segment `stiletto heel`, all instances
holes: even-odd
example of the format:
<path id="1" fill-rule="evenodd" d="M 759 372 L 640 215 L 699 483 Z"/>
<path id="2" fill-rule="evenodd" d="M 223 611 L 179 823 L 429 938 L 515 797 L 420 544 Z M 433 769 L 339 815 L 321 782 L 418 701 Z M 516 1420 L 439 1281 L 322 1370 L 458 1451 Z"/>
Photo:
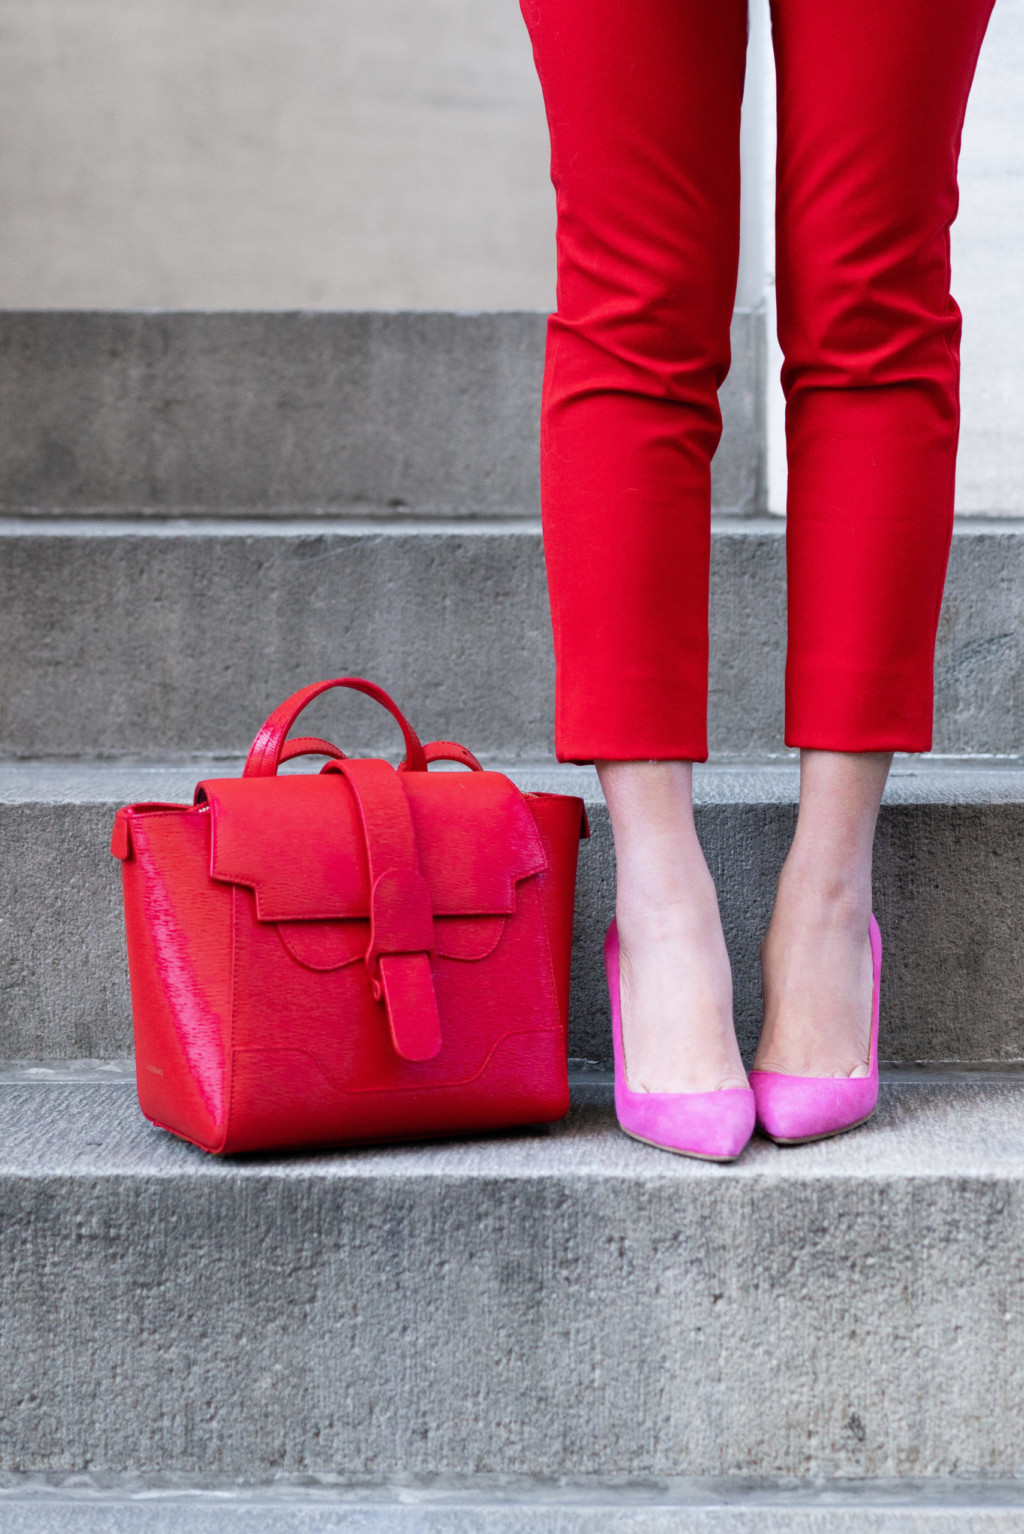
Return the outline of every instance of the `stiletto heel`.
<path id="1" fill-rule="evenodd" d="M 706 1160 L 725 1162 L 735 1160 L 751 1137 L 755 1122 L 754 1093 L 748 1088 L 702 1093 L 658 1093 L 634 1092 L 628 1087 L 622 1036 L 618 930 L 614 919 L 607 930 L 604 952 L 611 1008 L 614 1057 L 616 1115 L 621 1129 L 635 1139 L 667 1151 Z"/>
<path id="2" fill-rule="evenodd" d="M 882 943 L 878 923 L 872 913 L 869 924 L 873 977 L 872 1016 L 868 1076 L 855 1078 L 802 1077 L 754 1069 L 749 1076 L 756 1103 L 758 1124 L 764 1133 L 779 1145 L 801 1144 L 843 1133 L 864 1123 L 874 1113 L 878 1097 L 878 1036 Z"/>

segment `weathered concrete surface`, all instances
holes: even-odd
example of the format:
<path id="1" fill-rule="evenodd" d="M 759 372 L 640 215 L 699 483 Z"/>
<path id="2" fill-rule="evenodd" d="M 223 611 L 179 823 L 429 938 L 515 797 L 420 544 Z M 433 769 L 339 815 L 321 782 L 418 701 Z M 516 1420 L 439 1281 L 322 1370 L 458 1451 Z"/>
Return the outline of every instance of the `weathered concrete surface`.
<path id="1" fill-rule="evenodd" d="M 1024 788 L 1024 770 L 991 766 L 950 768 L 910 761 L 898 763 L 883 809 L 877 846 L 876 905 L 885 940 L 881 1045 L 883 1060 L 1004 1062 L 1024 1060 Z M 241 766 L 237 761 L 171 769 L 25 764 L 0 767 L 0 983 L 1 1055 L 9 1059 L 102 1058 L 128 1055 L 132 1046 L 117 865 L 107 852 L 113 814 L 121 803 L 136 800 L 190 801 L 196 778 L 236 774 Z M 755 1049 L 761 1014 L 758 945 L 769 919 L 775 882 L 793 830 L 797 781 L 794 767 L 718 767 L 697 770 L 697 822 L 716 881 L 733 965 L 738 1033 L 748 1060 Z M 574 1058 L 610 1065 L 608 1006 L 601 954 L 603 934 L 614 906 L 614 868 L 608 819 L 592 771 L 515 768 L 521 786 L 581 793 L 587 798 L 593 838 L 581 847 L 576 917 L 570 1052 Z"/>
<path id="2" fill-rule="evenodd" d="M 262 1534 L 575 1534 L 777 1534 L 1004 1534 L 1024 1528 L 1024 1487 L 1015 1482 L 971 1482 L 950 1478 L 889 1483 L 829 1481 L 813 1486 L 671 1478 L 562 1478 L 532 1483 L 521 1477 L 404 1477 L 395 1482 L 349 1486 L 277 1476 L 272 1486 L 248 1488 L 168 1476 L 79 1477 L 4 1477 L 9 1484 L 0 1491 L 0 1511 L 7 1534 L 189 1534 L 215 1534 L 240 1528 Z"/>
<path id="3" fill-rule="evenodd" d="M 538 423 L 546 319 L 539 313 L 73 313 L 0 311 L 0 511 L 146 512 L 354 514 L 536 515 L 538 511 Z M 713 469 L 713 502 L 723 511 L 746 514 L 763 509 L 764 447 L 763 412 L 764 314 L 737 310 L 732 327 L 733 366 L 722 392 L 724 435 Z"/>
<path id="4" fill-rule="evenodd" d="M 355 673 L 370 676 L 394 693 L 426 738 L 460 738 L 481 751 L 542 756 L 551 739 L 551 644 L 540 536 L 534 526 L 392 531 L 364 525 L 290 529 L 279 524 L 164 528 L 54 530 L 52 526 L 0 538 L 0 752 L 10 755 L 149 755 L 246 750 L 263 719 L 289 692 L 318 677 Z M 354 704 L 340 716 L 353 721 L 366 746 L 391 744 L 395 726 L 384 710 Z"/>
<path id="5" fill-rule="evenodd" d="M 459 738 L 483 755 L 537 761 L 552 750 L 553 664 L 541 541 L 537 523 L 395 524 L 68 522 L 0 521 L 0 754 L 8 756 L 167 756 L 245 751 L 266 713 L 295 688 L 320 676 L 355 673 L 371 676 L 396 695 L 425 737 Z M 958 524 L 940 628 L 937 667 L 935 750 L 948 754 L 1024 753 L 1024 532 L 1020 523 Z M 774 519 L 723 520 L 716 525 L 712 552 L 710 742 L 716 753 L 776 753 L 782 746 L 785 621 L 784 529 Z M 372 751 L 389 746 L 394 728 L 384 712 L 368 706 L 346 739 Z"/>
<path id="6" fill-rule="evenodd" d="M 129 1086 L 4 1086 L 0 1091 L 4 1366 L 0 1373 L 0 1466 L 6 1470 L 150 1470 L 254 1476 L 282 1472 L 830 1476 L 1020 1476 L 1024 1470 L 1021 1422 L 1024 1369 L 1024 1082 L 963 1079 L 886 1087 L 877 1118 L 858 1135 L 788 1151 L 758 1141 L 726 1169 L 658 1153 L 618 1134 L 607 1110 L 584 1110 L 556 1129 L 446 1145 L 218 1163 L 142 1122 Z"/>

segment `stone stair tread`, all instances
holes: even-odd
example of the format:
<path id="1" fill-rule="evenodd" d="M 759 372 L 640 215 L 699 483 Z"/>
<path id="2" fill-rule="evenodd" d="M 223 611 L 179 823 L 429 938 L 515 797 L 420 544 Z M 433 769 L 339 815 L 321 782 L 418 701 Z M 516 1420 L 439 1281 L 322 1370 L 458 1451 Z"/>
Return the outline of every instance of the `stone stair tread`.
<path id="1" fill-rule="evenodd" d="M 195 784 L 203 778 L 240 775 L 245 758 L 232 756 L 166 762 L 0 759 L 0 805 L 111 804 L 160 800 L 190 802 Z M 1024 803 L 1024 758 L 897 757 L 883 798 L 886 804 L 975 805 Z M 694 768 L 694 795 L 696 804 L 796 804 L 799 790 L 799 767 L 795 757 L 783 759 L 741 757 L 711 760 Z M 590 805 L 603 803 L 595 768 L 551 762 L 507 762 L 482 759 L 488 769 L 506 773 L 524 791 L 578 794 Z M 311 771 L 314 759 L 288 764 L 284 771 Z"/>
<path id="2" fill-rule="evenodd" d="M 28 1081 L 0 1076 L 0 1178 L 175 1178 L 223 1181 L 305 1180 L 312 1186 L 339 1181 L 444 1182 L 453 1185 L 494 1181 L 520 1184 L 554 1180 L 569 1187 L 597 1179 L 648 1187 L 675 1184 L 683 1197 L 688 1186 L 758 1179 L 766 1192 L 809 1181 L 893 1183 L 910 1179 L 1005 1180 L 1024 1185 L 1024 1073 L 922 1072 L 916 1080 L 906 1073 L 884 1083 L 876 1116 L 860 1132 L 801 1147 L 779 1148 L 756 1136 L 738 1162 L 725 1167 L 654 1151 L 619 1132 L 610 1107 L 599 1103 L 578 1107 L 562 1123 L 528 1130 L 440 1142 L 225 1159 L 210 1156 L 150 1124 L 142 1116 L 127 1083 Z"/>
<path id="3" fill-rule="evenodd" d="M 343 1476 L 295 1483 L 285 1476 L 268 1486 L 219 1485 L 166 1475 L 34 1477 L 9 1477 L 0 1490 L 0 1513 L 10 1534 L 48 1534 L 68 1528 L 91 1534 L 215 1534 L 243 1527 L 270 1534 L 328 1534 L 354 1530 L 366 1534 L 558 1534 L 750 1534 L 1006 1534 L 1024 1528 L 1024 1487 L 1014 1481 L 905 1478 L 899 1482 L 828 1482 L 773 1485 L 753 1478 L 721 1479 L 635 1477 L 553 1478 L 532 1482 L 526 1477 L 405 1478 L 375 1484 L 368 1478 L 346 1486 Z"/>
<path id="4" fill-rule="evenodd" d="M 414 517 L 381 508 L 383 515 L 369 514 L 377 509 L 366 507 L 342 517 L 336 510 L 283 516 L 277 509 L 264 515 L 241 508 L 231 516 L 224 514 L 198 516 L 172 508 L 148 515 L 127 511 L 120 515 L 67 516 L 58 511 L 44 516 L 0 514 L 0 540 L 27 537 L 40 539 L 73 538 L 85 541 L 108 539 L 186 539 L 194 542 L 218 537 L 227 540 L 321 538 L 333 534 L 352 539 L 371 537 L 506 536 L 518 534 L 541 535 L 541 517 L 521 514 L 456 517 L 427 512 Z M 739 533 L 778 532 L 783 525 L 778 517 L 714 517 L 715 529 Z"/>
<path id="5" fill-rule="evenodd" d="M 210 538 L 289 537 L 323 536 L 334 531 L 347 536 L 452 535 L 541 533 L 541 514 L 518 509 L 461 516 L 435 510 L 414 511 L 366 502 L 341 512 L 336 508 L 302 508 L 292 512 L 276 507 L 266 510 L 242 506 L 198 514 L 186 507 L 168 506 L 154 512 L 143 507 L 71 513 L 58 507 L 46 513 L 0 510 L 0 538 L 27 536 L 43 538 L 74 537 Z M 768 535 L 785 540 L 786 517 L 772 513 L 739 514 L 713 509 L 710 520 L 711 532 L 751 538 Z M 952 537 L 957 540 L 992 535 L 1010 540 L 1024 534 L 1024 516 L 1007 514 L 999 517 L 955 516 Z"/>

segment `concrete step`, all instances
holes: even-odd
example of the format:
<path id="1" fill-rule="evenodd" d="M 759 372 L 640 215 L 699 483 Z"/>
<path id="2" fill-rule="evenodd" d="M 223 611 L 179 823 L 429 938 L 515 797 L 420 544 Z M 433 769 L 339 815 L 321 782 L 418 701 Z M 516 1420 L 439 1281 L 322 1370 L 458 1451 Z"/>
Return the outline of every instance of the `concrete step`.
<path id="1" fill-rule="evenodd" d="M 154 758 L 244 752 L 267 712 L 294 688 L 315 678 L 346 672 L 368 674 L 394 693 L 424 735 L 462 739 L 483 757 L 538 760 L 552 751 L 553 666 L 540 530 L 537 521 L 456 523 L 46 521 L 15 519 L 0 522 L 0 756 L 133 756 Z M 960 523 L 954 541 L 938 646 L 935 750 L 947 754 L 1024 754 L 1024 522 Z M 712 748 L 719 753 L 777 753 L 782 749 L 785 600 L 784 525 L 773 519 L 720 519 L 713 534 L 710 727 Z M 394 726 L 380 709 L 333 701 L 321 705 L 324 720 L 344 719 L 347 744 L 374 752 L 391 746 Z"/>
<path id="2" fill-rule="evenodd" d="M 898 758 L 883 805 L 877 847 L 876 905 L 885 940 L 881 1047 L 883 1059 L 902 1062 L 1010 1062 L 1024 1057 L 1024 765 Z M 173 766 L 10 762 L 0 765 L 0 996 L 4 1057 L 29 1060 L 125 1057 L 132 1048 L 118 867 L 107 851 L 112 819 L 119 804 L 139 800 L 190 801 L 197 778 L 239 773 L 241 764 L 235 759 Z M 751 1058 L 760 1024 L 758 945 L 769 918 L 775 882 L 794 827 L 799 774 L 794 763 L 716 763 L 696 770 L 697 823 L 716 879 L 734 969 L 737 1024 L 744 1053 Z M 521 787 L 579 793 L 587 800 L 593 835 L 581 848 L 569 1053 L 603 1068 L 609 1067 L 608 1005 L 601 956 L 603 934 L 614 904 L 614 869 L 609 825 L 593 769 L 519 766 L 509 769 Z"/>
<path id="3" fill-rule="evenodd" d="M 4 1315 L 4 1367 L 0 1372 L 0 1471 L 146 1475 L 155 1469 L 200 1478 L 510 1476 L 532 1477 L 1020 1478 L 1024 1473 L 1020 1394 L 1024 1368 L 1024 1076 L 888 1079 L 875 1120 L 855 1135 L 786 1151 L 759 1140 L 728 1168 L 671 1156 L 622 1137 L 605 1106 L 581 1106 L 561 1126 L 455 1143 L 229 1161 L 212 1159 L 142 1121 L 129 1082 L 0 1083 L 0 1299 Z"/>
<path id="4" fill-rule="evenodd" d="M 957 1478 L 846 1483 L 834 1480 L 804 1485 L 673 1478 L 560 1478 L 556 1481 L 501 1477 L 407 1477 L 391 1482 L 345 1484 L 344 1477 L 277 1477 L 272 1485 L 252 1487 L 154 1474 L 150 1476 L 10 1477 L 0 1492 L 0 1514 L 6 1534 L 217 1534 L 244 1529 L 259 1534 L 481 1534 L 1011 1534 L 1024 1529 L 1024 1483 Z"/>
<path id="5" fill-rule="evenodd" d="M 537 435 L 546 318 L 539 313 L 245 313 L 0 311 L 0 511 L 45 514 L 272 514 L 503 516 L 538 514 Z M 764 313 L 737 310 L 732 327 L 733 366 L 721 396 L 726 430 L 714 466 L 714 503 L 722 510 L 746 515 L 764 507 Z"/>

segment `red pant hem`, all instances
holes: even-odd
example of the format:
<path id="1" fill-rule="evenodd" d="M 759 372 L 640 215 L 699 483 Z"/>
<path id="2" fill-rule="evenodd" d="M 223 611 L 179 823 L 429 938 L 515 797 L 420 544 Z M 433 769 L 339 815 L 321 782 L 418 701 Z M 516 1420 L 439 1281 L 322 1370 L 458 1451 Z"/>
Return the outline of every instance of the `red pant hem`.
<path id="1" fill-rule="evenodd" d="M 702 763 L 708 759 L 708 751 L 706 743 L 699 747 L 696 742 L 667 745 L 628 743 L 591 742 L 586 745 L 579 743 L 569 746 L 560 744 L 556 746 L 556 759 L 561 763 L 577 765 L 592 765 L 600 761 L 688 761 Z"/>

